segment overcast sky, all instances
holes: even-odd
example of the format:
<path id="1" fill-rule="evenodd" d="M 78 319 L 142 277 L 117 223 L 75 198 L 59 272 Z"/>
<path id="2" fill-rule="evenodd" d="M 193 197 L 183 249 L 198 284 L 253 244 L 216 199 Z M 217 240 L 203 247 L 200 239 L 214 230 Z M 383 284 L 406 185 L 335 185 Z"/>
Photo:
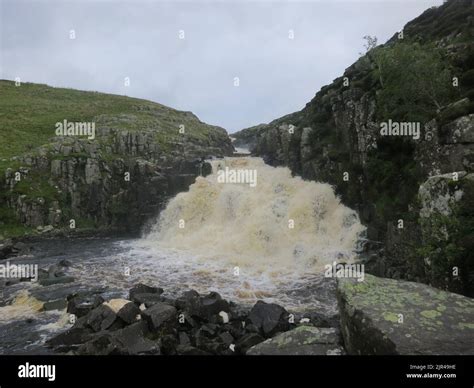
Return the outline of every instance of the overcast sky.
<path id="1" fill-rule="evenodd" d="M 22 81 L 120 94 L 152 100 L 181 110 L 192 111 L 203 121 L 224 127 L 230 132 L 271 120 L 303 108 L 321 87 L 329 83 L 355 61 L 363 49 L 363 35 L 376 35 L 382 44 L 408 22 L 431 6 L 441 4 L 442 0 L 356 1 L 192 1 L 98 1 L 0 0 L 1 66 L 0 79 L 20 77 Z M 124 86 L 124 77 L 130 77 L 130 86 Z M 234 86 L 235 77 L 239 78 L 239 86 Z M 75 34 L 75 39 L 70 39 L 71 29 Z M 184 31 L 184 39 L 180 39 L 180 31 Z"/>

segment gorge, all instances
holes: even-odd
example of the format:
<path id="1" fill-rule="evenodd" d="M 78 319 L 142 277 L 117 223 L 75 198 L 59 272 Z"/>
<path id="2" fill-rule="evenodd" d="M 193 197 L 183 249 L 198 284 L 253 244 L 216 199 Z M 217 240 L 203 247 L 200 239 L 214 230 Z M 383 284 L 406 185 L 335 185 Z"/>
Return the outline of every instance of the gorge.
<path id="1" fill-rule="evenodd" d="M 215 354 L 295 354 L 318 355 L 365 354 L 472 354 L 474 350 L 474 216 L 474 114 L 472 98 L 474 57 L 472 3 L 453 0 L 426 11 L 385 44 L 371 48 L 332 83 L 323 87 L 301 111 L 232 134 L 233 142 L 224 128 L 203 123 L 193 113 L 130 97 L 52 87 L 4 80 L 0 81 L 1 122 L 0 167 L 0 262 L 40 266 L 37 282 L 18 277 L 0 279 L 0 353 L 5 354 Z M 95 136 L 58 136 L 54 123 L 90 123 Z M 409 136 L 382 136 L 381 123 L 419 124 L 422 130 Z M 353 265 L 365 270 L 362 276 L 324 276 L 327 265 Z"/>

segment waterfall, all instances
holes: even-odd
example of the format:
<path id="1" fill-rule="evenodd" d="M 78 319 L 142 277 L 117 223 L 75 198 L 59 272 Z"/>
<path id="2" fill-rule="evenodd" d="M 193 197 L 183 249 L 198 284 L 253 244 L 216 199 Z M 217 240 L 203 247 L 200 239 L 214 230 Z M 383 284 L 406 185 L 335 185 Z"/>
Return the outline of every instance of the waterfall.
<path id="1" fill-rule="evenodd" d="M 267 166 L 260 157 L 239 157 L 212 160 L 212 173 L 206 177 L 198 177 L 188 192 L 180 193 L 170 201 L 146 238 L 147 242 L 161 246 L 189 252 L 196 256 L 222 264 L 254 269 L 258 271 L 311 272 L 321 272 L 325 265 L 334 261 L 351 261 L 355 256 L 356 247 L 365 228 L 359 221 L 357 213 L 342 204 L 330 185 L 301 179 L 293 176 L 288 168 Z M 247 180 L 254 177 L 256 182 Z"/>

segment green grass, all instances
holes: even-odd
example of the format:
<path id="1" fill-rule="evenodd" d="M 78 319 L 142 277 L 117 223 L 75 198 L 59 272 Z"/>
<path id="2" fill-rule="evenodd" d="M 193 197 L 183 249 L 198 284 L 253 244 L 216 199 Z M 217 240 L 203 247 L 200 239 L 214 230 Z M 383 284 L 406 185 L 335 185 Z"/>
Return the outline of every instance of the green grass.
<path id="1" fill-rule="evenodd" d="M 55 133 L 55 123 L 65 120 L 85 122 L 92 121 L 96 122 L 96 134 L 101 126 L 132 131 L 137 130 L 153 131 L 158 133 L 160 139 L 172 141 L 179 139 L 179 125 L 185 125 L 186 136 L 191 140 L 205 142 L 213 133 L 213 127 L 199 121 L 194 115 L 173 109 L 160 104 L 140 99 L 123 96 L 61 88 L 55 88 L 40 84 L 24 83 L 17 87 L 13 81 L 0 80 L 0 135 L 2 140 L 0 144 L 0 160 L 32 151 L 37 147 L 54 141 Z"/>
<path id="2" fill-rule="evenodd" d="M 112 152 L 105 146 L 111 146 L 115 141 L 114 136 L 106 135 L 103 129 L 132 132 L 137 131 L 151 133 L 164 156 L 172 151 L 181 149 L 180 143 L 205 146 L 219 139 L 226 140 L 227 134 L 223 129 L 203 123 L 191 113 L 176 110 L 154 102 L 130 97 L 62 88 L 55 88 L 40 84 L 26 83 L 16 86 L 13 81 L 0 80 L 0 185 L 5 184 L 5 173 L 9 168 L 16 172 L 23 166 L 29 171 L 11 190 L 4 186 L 0 194 L 0 237 L 20 236 L 34 232 L 34 229 L 22 226 L 13 211 L 7 207 L 7 203 L 21 195 L 26 195 L 25 201 L 33 201 L 40 197 L 45 200 L 45 206 L 49 206 L 53 201 L 58 201 L 65 217 L 74 218 L 69 209 L 70 199 L 66 193 L 61 193 L 49 182 L 50 174 L 30 166 L 13 157 L 35 156 L 40 153 L 50 160 L 84 159 L 91 156 L 86 152 L 76 152 L 73 148 L 68 155 L 55 151 L 57 146 L 74 145 L 72 139 L 56 137 L 55 126 L 56 122 L 95 122 L 96 138 L 92 140 L 84 140 L 81 144 L 92 143 L 98 144 L 97 151 L 101 160 L 110 161 L 119 158 L 127 160 L 131 156 Z M 81 219 L 77 221 L 77 229 L 94 229 L 97 225 L 93 220 Z M 180 134 L 180 125 L 184 125 L 185 134 Z"/>

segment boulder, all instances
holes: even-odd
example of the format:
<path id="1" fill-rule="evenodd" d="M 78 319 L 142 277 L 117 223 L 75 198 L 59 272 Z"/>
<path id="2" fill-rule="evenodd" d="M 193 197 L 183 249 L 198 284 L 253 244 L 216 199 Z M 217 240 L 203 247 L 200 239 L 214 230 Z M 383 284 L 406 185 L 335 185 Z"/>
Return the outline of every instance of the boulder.
<path id="1" fill-rule="evenodd" d="M 252 347 L 247 351 L 246 355 L 329 355 L 342 354 L 343 349 L 339 344 L 339 337 L 336 328 L 320 328 L 303 325 L 262 342 Z"/>
<path id="2" fill-rule="evenodd" d="M 91 311 L 96 308 L 104 302 L 104 299 L 99 295 L 92 293 L 81 293 L 77 294 L 73 294 L 68 297 L 68 301 L 67 310 L 68 313 L 76 315 L 77 317 L 81 317 L 87 315 Z"/>
<path id="3" fill-rule="evenodd" d="M 61 310 L 65 309 L 67 306 L 67 301 L 64 299 L 56 299 L 58 300 L 49 301 L 44 303 L 43 306 L 42 311 Z"/>
<path id="4" fill-rule="evenodd" d="M 117 316 L 122 319 L 125 323 L 130 324 L 136 322 L 140 314 L 140 310 L 138 306 L 132 302 L 128 302 L 117 312 Z"/>
<path id="5" fill-rule="evenodd" d="M 184 292 L 180 297 L 176 299 L 175 304 L 177 308 L 181 310 L 185 310 L 187 307 L 192 305 L 193 304 L 197 304 L 200 297 L 199 293 L 197 291 L 193 290 L 189 290 L 189 291 Z"/>
<path id="6" fill-rule="evenodd" d="M 154 304 L 163 302 L 163 299 L 161 295 L 157 293 L 134 293 L 131 300 L 137 305 L 139 306 L 143 304 L 148 308 L 149 307 L 153 306 Z"/>
<path id="7" fill-rule="evenodd" d="M 165 355 L 176 355 L 177 353 L 176 349 L 179 344 L 179 341 L 174 334 L 165 334 L 165 335 L 161 335 L 159 340 L 161 352 Z"/>
<path id="8" fill-rule="evenodd" d="M 4 240 L 0 242 L 0 260 L 3 260 L 13 255 L 14 251 L 14 243 L 11 241 L 13 240 Z"/>
<path id="9" fill-rule="evenodd" d="M 144 285 L 144 284 L 141 283 L 136 285 L 129 291 L 129 299 L 133 301 L 136 294 L 156 294 L 160 295 L 163 293 L 163 289 L 161 288 Z"/>
<path id="10" fill-rule="evenodd" d="M 269 337 L 278 332 L 285 331 L 290 328 L 289 315 L 287 311 L 282 307 L 276 304 L 270 304 L 262 301 L 258 301 L 251 310 L 248 317 L 249 322 L 259 329 L 263 333 L 265 337 Z"/>
<path id="11" fill-rule="evenodd" d="M 222 316 L 218 314 L 223 313 L 230 313 L 230 304 L 225 300 L 216 292 L 212 292 L 205 296 L 200 296 L 195 290 L 190 290 L 183 294 L 183 296 L 177 299 L 176 302 L 177 307 L 183 310 L 193 317 L 208 321 L 210 320 L 222 322 Z"/>
<path id="12" fill-rule="evenodd" d="M 250 333 L 246 334 L 237 341 L 236 346 L 236 350 L 240 353 L 245 354 L 248 350 L 249 349 L 255 345 L 264 341 L 265 340 L 263 337 L 256 333 Z"/>
<path id="13" fill-rule="evenodd" d="M 176 308 L 172 306 L 162 303 L 157 303 L 152 306 L 141 312 L 142 317 L 148 324 L 151 330 L 158 330 L 164 325 L 173 321 L 177 322 L 176 316 L 177 312 Z"/>
<path id="14" fill-rule="evenodd" d="M 117 316 L 111 308 L 103 304 L 102 304 L 88 313 L 85 320 L 86 325 L 88 326 L 96 332 L 97 332 L 109 329 L 110 330 L 117 319 Z"/>
<path id="15" fill-rule="evenodd" d="M 158 342 L 153 341 L 145 337 L 148 331 L 147 326 L 145 322 L 137 322 L 113 333 L 113 342 L 117 344 L 118 353 L 123 354 L 136 355 L 149 354 L 160 355 L 160 348 Z"/>
<path id="16" fill-rule="evenodd" d="M 49 346 L 55 348 L 56 351 L 61 352 L 66 352 L 70 350 L 75 348 L 91 339 L 93 332 L 91 329 L 87 328 L 74 327 L 53 337 L 45 342 Z"/>
<path id="17" fill-rule="evenodd" d="M 191 341 L 189 336 L 186 332 L 180 331 L 178 334 L 179 345 L 186 346 L 191 345 Z"/>
<path id="18" fill-rule="evenodd" d="M 147 323 L 143 322 L 136 322 L 136 323 L 111 333 L 106 331 L 100 332 L 93 335 L 90 340 L 78 347 L 77 354 L 82 355 L 141 355 L 150 354 L 157 355 L 161 354 L 158 342 L 153 341 L 146 337 L 148 333 Z"/>
<path id="19" fill-rule="evenodd" d="M 341 317 L 341 328 L 347 352 L 353 354 L 451 355 L 472 354 L 474 347 L 474 299 L 447 292 L 419 283 L 381 278 L 366 274 L 364 281 L 360 282 L 353 278 L 338 278 L 337 294 Z"/>
<path id="20" fill-rule="evenodd" d="M 116 348 L 116 344 L 113 343 L 112 335 L 107 332 L 101 332 L 92 339 L 78 347 L 77 352 L 78 355 L 104 355 L 119 354 L 119 352 Z"/>

